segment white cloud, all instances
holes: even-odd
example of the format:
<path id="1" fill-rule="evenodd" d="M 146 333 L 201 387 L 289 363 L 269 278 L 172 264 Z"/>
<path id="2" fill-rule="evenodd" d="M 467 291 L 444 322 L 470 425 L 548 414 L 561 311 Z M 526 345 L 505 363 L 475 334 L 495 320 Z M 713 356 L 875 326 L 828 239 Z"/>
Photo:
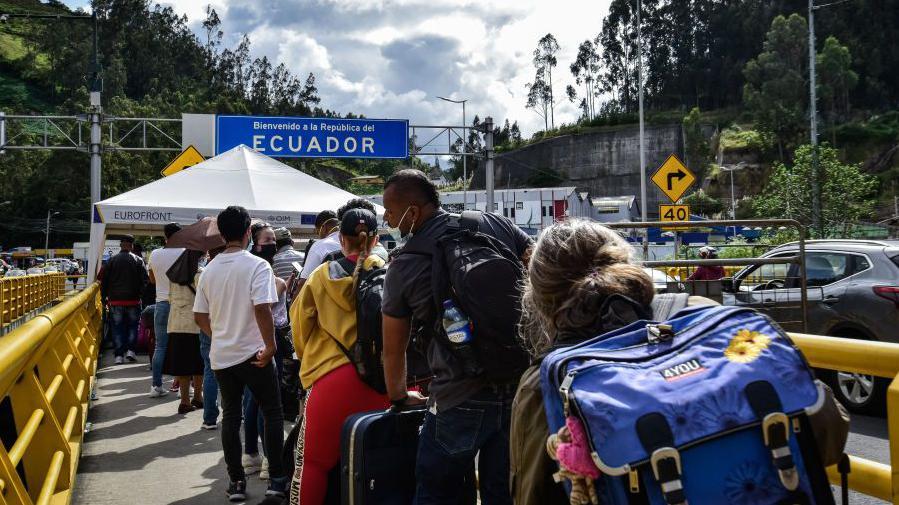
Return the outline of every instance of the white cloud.
<path id="1" fill-rule="evenodd" d="M 531 56 L 539 37 L 552 32 L 561 46 L 553 81 L 556 96 L 555 125 L 577 120 L 577 106 L 568 102 L 563 90 L 574 81 L 568 69 L 581 41 L 597 36 L 611 0 L 498 0 L 490 3 L 479 0 L 268 0 L 253 2 L 229 0 L 173 0 L 161 2 L 186 15 L 199 33 L 209 2 L 220 13 L 227 41 L 234 41 L 245 31 L 251 38 L 254 56 L 267 55 L 275 64 L 283 62 L 299 77 L 314 72 L 324 107 L 344 113 L 351 112 L 372 117 L 408 117 L 413 124 L 459 124 L 461 107 L 437 100 L 436 95 L 469 99 L 467 116 L 491 116 L 500 123 L 507 118 L 518 121 L 525 136 L 544 127 L 542 118 L 525 107 L 526 85 L 534 76 Z"/>

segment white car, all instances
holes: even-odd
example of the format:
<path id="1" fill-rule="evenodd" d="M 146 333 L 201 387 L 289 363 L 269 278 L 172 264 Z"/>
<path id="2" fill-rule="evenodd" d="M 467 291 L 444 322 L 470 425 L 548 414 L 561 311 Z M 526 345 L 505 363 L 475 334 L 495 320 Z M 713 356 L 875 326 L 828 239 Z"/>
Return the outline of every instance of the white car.
<path id="1" fill-rule="evenodd" d="M 647 267 L 644 267 L 644 271 L 651 277 L 654 287 L 656 293 L 665 293 L 669 291 L 669 286 L 678 285 L 680 284 L 678 280 L 659 270 Z M 676 289 L 675 292 L 681 291 L 683 289 Z"/>

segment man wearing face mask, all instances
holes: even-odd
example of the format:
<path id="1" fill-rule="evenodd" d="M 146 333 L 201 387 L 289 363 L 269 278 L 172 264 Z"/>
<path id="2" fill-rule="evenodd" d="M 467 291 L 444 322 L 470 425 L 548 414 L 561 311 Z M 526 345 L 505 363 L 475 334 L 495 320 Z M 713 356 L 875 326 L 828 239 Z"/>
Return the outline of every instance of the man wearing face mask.
<path id="1" fill-rule="evenodd" d="M 400 408 L 427 402 L 429 408 L 420 436 L 416 473 L 417 478 L 416 505 L 458 503 L 470 487 L 465 484 L 478 453 L 480 496 L 485 505 L 512 505 L 509 489 L 509 433 L 512 401 L 516 384 L 493 384 L 482 377 L 467 375 L 461 361 L 434 333 L 435 323 L 442 315 L 435 306 L 431 285 L 432 261 L 443 261 L 430 255 L 403 253 L 401 249 L 387 270 L 382 300 L 383 324 L 383 360 L 388 394 L 393 406 Z M 420 170 L 406 169 L 398 172 L 387 180 L 383 197 L 387 225 L 399 245 L 434 241 L 449 231 L 450 214 L 442 210 L 436 188 Z M 413 318 L 424 328 L 422 337 L 427 346 L 428 363 L 434 375 L 428 399 L 406 389 L 406 348 L 409 342 Z M 492 236 L 521 258 L 525 257 L 531 244 L 530 238 L 506 218 L 486 212 L 479 224 L 479 232 Z"/>

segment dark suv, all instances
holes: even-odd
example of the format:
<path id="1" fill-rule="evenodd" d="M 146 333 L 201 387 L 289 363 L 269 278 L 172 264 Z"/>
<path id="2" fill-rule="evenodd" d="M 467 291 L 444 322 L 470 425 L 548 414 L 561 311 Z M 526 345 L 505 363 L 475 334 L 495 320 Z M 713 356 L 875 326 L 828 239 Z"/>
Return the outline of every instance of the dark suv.
<path id="1" fill-rule="evenodd" d="M 814 240 L 805 242 L 808 309 L 808 332 L 813 334 L 899 343 L 899 240 Z M 790 331 L 801 331 L 802 312 L 800 303 L 799 266 L 795 264 L 751 265 L 734 275 L 731 292 L 724 295 L 724 304 L 754 306 L 764 311 Z M 831 384 L 839 399 L 853 411 L 861 413 L 878 413 L 883 411 L 888 380 L 860 374 L 826 371 L 821 376 Z M 762 256 L 766 258 L 799 254 L 799 243 L 788 243 L 773 249 Z"/>

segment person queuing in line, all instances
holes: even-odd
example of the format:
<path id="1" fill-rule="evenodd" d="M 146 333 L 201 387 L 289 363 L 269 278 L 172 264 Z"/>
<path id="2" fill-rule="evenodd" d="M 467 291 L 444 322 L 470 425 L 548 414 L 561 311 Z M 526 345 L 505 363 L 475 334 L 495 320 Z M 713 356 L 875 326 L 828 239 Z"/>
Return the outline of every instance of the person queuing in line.
<path id="1" fill-rule="evenodd" d="M 199 328 L 193 318 L 193 310 L 200 258 L 206 254 L 202 251 L 185 250 L 179 258 L 167 272 L 170 283 L 169 288 L 169 314 L 167 332 L 169 339 L 162 373 L 177 377 L 180 393 L 179 414 L 185 414 L 204 406 L 203 393 L 203 381 L 204 365 L 200 350 Z M 194 396 L 192 401 L 189 394 L 193 385 Z"/>
<path id="2" fill-rule="evenodd" d="M 372 202 L 363 198 L 353 198 L 338 209 L 337 214 L 338 221 L 342 221 L 343 217 L 349 210 L 356 209 L 363 209 L 368 211 L 377 216 L 376 208 Z M 380 242 L 376 242 L 374 247 L 372 253 L 387 261 L 388 257 L 388 252 Z M 342 255 L 339 251 L 331 254 L 330 258 L 337 259 Z"/>
<path id="3" fill-rule="evenodd" d="M 595 222 L 577 219 L 570 219 L 553 225 L 542 232 L 530 258 L 522 302 L 521 336 L 532 357 L 532 363 L 520 380 L 513 405 L 510 441 L 512 494 L 516 505 L 568 505 L 569 499 L 562 485 L 554 481 L 553 474 L 558 471 L 558 464 L 548 457 L 546 446 L 549 430 L 545 414 L 540 383 L 540 363 L 549 352 L 630 324 L 636 314 L 652 314 L 651 303 L 654 296 L 654 287 L 651 279 L 640 266 L 631 262 L 631 246 L 613 230 Z M 624 296 L 624 311 L 617 305 L 605 305 L 611 295 Z M 690 297 L 688 305 L 714 302 L 700 297 Z"/>
<path id="4" fill-rule="evenodd" d="M 458 357 L 431 331 L 440 315 L 435 307 L 431 284 L 433 256 L 400 253 L 393 259 L 387 271 L 383 294 L 383 359 L 387 388 L 392 403 L 399 407 L 422 403 L 425 399 L 417 392 L 406 392 L 406 350 L 409 342 L 412 318 L 423 324 L 430 368 L 435 376 L 430 385 L 429 407 L 421 432 L 416 467 L 416 504 L 458 503 L 467 490 L 465 483 L 478 454 L 480 498 L 485 505 L 512 504 L 509 489 L 509 427 L 512 401 L 517 384 L 493 384 L 480 377 L 469 377 Z M 448 231 L 449 214 L 441 210 L 437 189 L 422 171 L 405 168 L 391 176 L 385 184 L 384 201 L 386 223 L 400 234 L 398 242 L 423 240 L 434 241 Z M 479 231 L 494 237 L 522 259 L 530 247 L 530 238 L 507 219 L 493 214 L 484 214 Z"/>
<path id="5" fill-rule="evenodd" d="M 134 352 L 141 309 L 141 294 L 148 280 L 148 275 L 142 259 L 133 254 L 134 238 L 128 234 L 120 239 L 120 252 L 113 256 L 103 268 L 100 274 L 102 295 L 109 305 L 109 315 L 112 321 L 115 363 L 122 364 L 126 358 L 130 363 L 137 360 Z"/>
<path id="6" fill-rule="evenodd" d="M 723 279 L 726 275 L 724 268 L 719 265 L 701 265 L 686 279 L 689 281 L 706 281 Z M 718 255 L 717 248 L 710 246 L 705 246 L 699 249 L 700 259 L 717 259 Z"/>
<path id="7" fill-rule="evenodd" d="M 206 430 L 212 430 L 217 429 L 217 422 L 219 414 L 218 395 L 218 386 L 209 358 L 211 343 L 211 337 L 201 330 L 199 334 L 200 348 L 200 354 L 203 361 L 203 421 L 201 425 L 201 429 Z M 209 250 L 207 265 L 220 253 L 224 250 L 224 246 Z"/>
<path id="8" fill-rule="evenodd" d="M 374 213 L 364 209 L 347 210 L 340 225 L 339 238 L 344 258 L 325 262 L 311 274 L 297 301 L 291 308 L 294 346 L 301 361 L 301 382 L 307 393 L 295 454 L 296 464 L 290 494 L 290 504 L 319 505 L 324 502 L 329 473 L 340 461 L 341 430 L 345 419 L 354 413 L 386 408 L 388 404 L 386 395 L 378 393 L 360 379 L 355 368 L 338 344 L 345 349 L 352 348 L 357 337 L 355 290 L 360 270 L 383 267 L 384 259 L 370 253 L 377 242 L 378 223 Z"/>
<path id="9" fill-rule="evenodd" d="M 152 382 L 150 392 L 150 397 L 161 397 L 168 393 L 163 387 L 163 369 L 168 343 L 168 334 L 167 330 L 170 307 L 169 298 L 169 291 L 170 283 L 166 273 L 183 252 L 184 248 L 170 248 L 162 247 L 151 252 L 149 262 L 149 280 L 156 286 L 156 301 L 154 311 L 154 324 L 155 346 L 152 364 Z M 164 226 L 164 234 L 166 241 L 183 227 L 177 223 L 170 223 Z"/>
<path id="10" fill-rule="evenodd" d="M 264 419 L 264 442 L 269 454 L 276 455 L 281 453 L 284 438 L 283 417 L 276 372 L 272 359 L 276 350 L 272 306 L 278 299 L 273 273 L 270 264 L 246 251 L 250 238 L 250 215 L 244 207 L 230 206 L 217 216 L 217 224 L 227 248 L 207 265 L 200 278 L 194 308 L 195 319 L 201 330 L 211 336 L 210 361 L 218 382 L 222 400 L 221 440 L 230 483 L 227 492 L 230 501 L 246 500 L 246 477 L 241 460 L 240 428 L 244 388 L 248 387 L 260 405 Z M 280 457 L 272 457 L 269 468 L 271 476 L 266 495 L 284 498 L 288 482 Z"/>
<path id="11" fill-rule="evenodd" d="M 302 271 L 299 276 L 296 286 L 292 287 L 292 293 L 298 293 L 311 274 L 322 262 L 324 258 L 330 254 L 341 250 L 339 239 L 339 227 L 340 221 L 338 220 L 335 212 L 330 210 L 324 210 L 317 215 L 315 223 L 315 231 L 319 238 L 311 246 L 306 254 Z"/>
<path id="12" fill-rule="evenodd" d="M 293 240 L 289 229 L 282 227 L 274 230 L 275 238 L 275 243 L 277 247 L 277 251 L 273 258 L 272 266 L 276 276 L 284 281 L 288 281 L 293 273 L 297 271 L 294 265 L 295 263 L 302 267 L 305 258 L 304 254 L 294 248 Z"/>
<path id="13" fill-rule="evenodd" d="M 266 480 L 269 478 L 268 457 L 263 439 L 263 456 L 260 461 L 258 446 L 258 440 L 260 436 L 264 437 L 263 418 L 258 405 L 250 390 L 246 388 L 243 402 L 244 422 L 244 454 L 242 462 L 246 473 L 251 474 L 258 471 L 260 479 Z M 286 304 L 286 282 L 275 276 L 275 282 L 279 300 L 271 306 L 275 325 L 277 351 L 274 360 L 278 376 L 279 388 L 281 383 L 281 360 L 288 347 L 292 348 L 292 344 L 283 341 L 278 337 L 284 333 L 284 328 L 288 326 Z M 277 250 L 274 229 L 266 223 L 257 226 L 252 234 L 253 244 L 250 253 L 261 258 L 271 265 Z"/>
<path id="14" fill-rule="evenodd" d="M 244 442 L 244 450 L 242 458 L 242 465 L 246 475 L 252 475 L 258 473 L 264 476 L 268 471 L 264 439 L 262 455 L 260 454 L 259 447 L 260 438 L 264 437 L 264 420 L 250 389 L 245 387 L 242 405 Z M 269 224 L 261 220 L 252 220 L 250 231 L 250 253 L 261 258 L 273 253 L 274 246 L 269 244 L 269 236 L 272 230 Z M 259 241 L 264 236 L 266 240 L 266 246 L 264 250 Z M 277 369 L 277 360 L 273 358 L 275 364 Z"/>

